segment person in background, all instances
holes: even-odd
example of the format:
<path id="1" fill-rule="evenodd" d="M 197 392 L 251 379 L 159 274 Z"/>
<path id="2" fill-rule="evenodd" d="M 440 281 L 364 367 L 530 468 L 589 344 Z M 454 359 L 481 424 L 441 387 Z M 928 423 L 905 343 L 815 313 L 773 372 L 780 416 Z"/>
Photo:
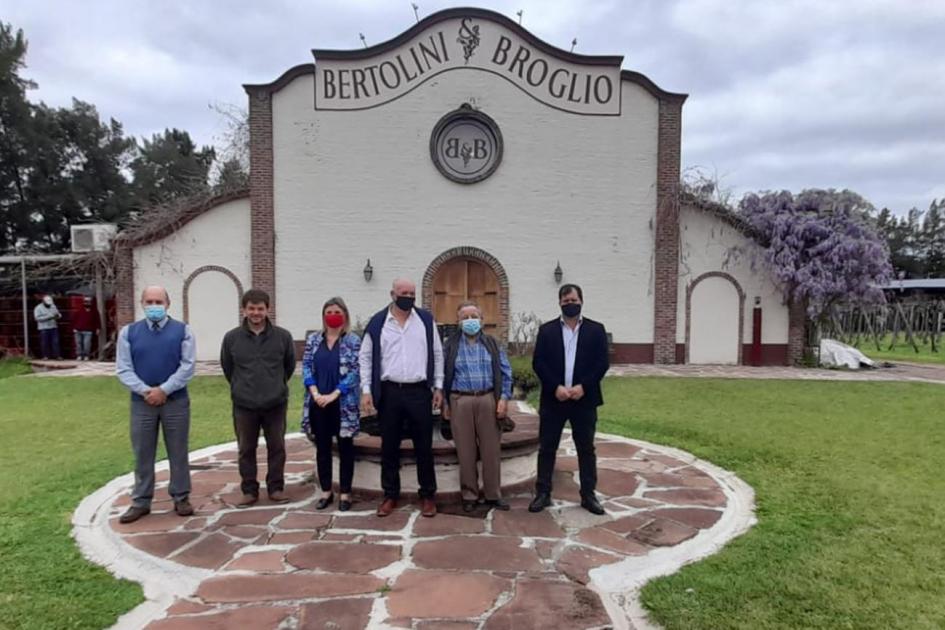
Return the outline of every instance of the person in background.
<path id="1" fill-rule="evenodd" d="M 167 315 L 170 299 L 162 286 L 150 286 L 143 291 L 140 303 L 146 317 L 122 328 L 117 339 L 116 372 L 119 379 L 131 392 L 131 440 L 136 462 L 131 506 L 119 517 L 120 523 L 131 523 L 150 513 L 155 483 L 154 465 L 159 432 L 162 428 L 170 467 L 169 493 L 174 503 L 174 510 L 180 516 L 191 516 L 194 510 L 189 501 L 191 486 L 188 449 L 190 418 L 190 404 L 187 385 L 194 375 L 196 350 L 194 337 L 189 326 Z"/>
<path id="2" fill-rule="evenodd" d="M 97 309 L 93 308 L 93 299 L 89 296 L 84 296 L 82 308 L 78 309 L 71 314 L 71 321 L 75 340 L 76 358 L 81 361 L 91 359 L 91 354 L 93 334 L 100 329 L 100 319 Z"/>
<path id="3" fill-rule="evenodd" d="M 260 429 L 265 434 L 267 452 L 266 488 L 270 501 L 276 503 L 286 503 L 290 500 L 284 491 L 284 471 L 286 459 L 285 441 L 288 383 L 296 367 L 294 344 L 291 333 L 286 329 L 273 325 L 268 316 L 270 301 L 269 294 L 257 289 L 249 289 L 241 298 L 243 317 L 241 325 L 227 332 L 221 345 L 220 360 L 224 374 L 230 385 L 233 419 L 238 445 L 238 462 L 241 479 L 242 496 L 236 506 L 243 509 L 258 502 L 259 488 L 256 453 Z"/>
<path id="4" fill-rule="evenodd" d="M 57 360 L 61 358 L 58 324 L 61 314 L 54 302 L 52 296 L 47 294 L 43 296 L 42 301 L 35 307 L 33 312 L 39 333 L 41 354 L 43 359 L 53 359 Z"/>
<path id="5" fill-rule="evenodd" d="M 349 331 L 350 317 L 344 301 L 337 296 L 325 302 L 322 311 L 322 330 L 310 334 L 307 339 L 302 361 L 304 395 L 301 426 L 303 431 L 315 445 L 318 478 L 322 493 L 316 504 L 316 509 L 323 510 L 334 501 L 332 470 L 333 466 L 332 447 L 333 438 L 337 441 L 339 458 L 339 511 L 348 511 L 352 506 L 351 495 L 354 467 L 354 448 L 353 439 L 360 427 L 359 397 L 360 391 L 360 379 L 358 358 L 361 344 L 360 338 Z"/>
<path id="6" fill-rule="evenodd" d="M 459 461 L 463 511 L 472 512 L 479 497 L 479 486 L 477 460 L 482 462 L 483 495 L 487 504 L 501 510 L 509 510 L 509 504 L 502 499 L 500 487 L 501 433 L 498 420 L 506 416 L 512 388 L 512 370 L 505 352 L 500 349 L 496 339 L 482 332 L 482 313 L 474 302 L 465 302 L 459 306 L 457 313 L 459 330 L 444 343 L 444 416 L 450 423 Z"/>

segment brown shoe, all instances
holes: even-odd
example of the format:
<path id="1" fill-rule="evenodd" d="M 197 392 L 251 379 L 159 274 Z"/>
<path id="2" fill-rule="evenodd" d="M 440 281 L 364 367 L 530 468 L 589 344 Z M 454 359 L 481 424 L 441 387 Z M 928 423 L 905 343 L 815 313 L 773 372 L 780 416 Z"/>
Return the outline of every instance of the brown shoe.
<path id="1" fill-rule="evenodd" d="M 377 517 L 385 517 L 389 515 L 396 509 L 397 505 L 397 500 L 390 498 L 385 498 L 383 502 L 380 505 L 377 510 Z"/>
<path id="2" fill-rule="evenodd" d="M 180 516 L 185 517 L 193 515 L 194 511 L 193 507 L 187 498 L 176 502 L 175 501 L 174 508 L 175 512 Z"/>
<path id="3" fill-rule="evenodd" d="M 290 498 L 286 495 L 284 491 L 280 490 L 276 490 L 269 493 L 269 498 L 271 502 L 276 503 L 286 503 L 290 502 Z"/>
<path id="4" fill-rule="evenodd" d="M 430 498 L 425 498 L 421 500 L 421 512 L 422 516 L 427 517 L 433 517 L 436 515 L 437 511 L 436 505 L 434 499 Z"/>
<path id="5" fill-rule="evenodd" d="M 119 518 L 119 523 L 126 524 L 134 522 L 140 518 L 150 513 L 150 507 L 137 506 L 131 505 Z"/>
<path id="6" fill-rule="evenodd" d="M 258 501 L 258 496 L 254 494 L 244 493 L 239 501 L 236 505 L 237 508 L 245 508 L 250 506 L 254 504 Z"/>

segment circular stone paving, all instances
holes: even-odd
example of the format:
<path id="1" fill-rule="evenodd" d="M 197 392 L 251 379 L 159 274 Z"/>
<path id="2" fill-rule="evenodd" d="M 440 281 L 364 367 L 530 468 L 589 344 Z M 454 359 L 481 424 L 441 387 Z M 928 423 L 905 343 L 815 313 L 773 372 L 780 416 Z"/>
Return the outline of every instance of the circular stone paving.
<path id="1" fill-rule="evenodd" d="M 303 436 L 287 439 L 286 491 L 293 503 L 273 506 L 264 497 L 252 508 L 238 509 L 233 505 L 240 495 L 235 446 L 223 445 L 191 453 L 193 517 L 178 517 L 166 492 L 166 461 L 159 465 L 158 486 L 151 514 L 130 525 L 118 524 L 117 516 L 128 506 L 132 475 L 118 478 L 85 499 L 74 514 L 74 535 L 86 557 L 118 575 L 142 583 L 147 601 L 120 619 L 116 627 L 160 629 L 255 628 L 343 629 L 376 628 L 642 628 L 648 625 L 635 595 L 644 582 L 714 552 L 754 523 L 752 490 L 733 475 L 681 451 L 608 435 L 598 435 L 598 494 L 608 514 L 597 517 L 580 508 L 574 447 L 566 435 L 562 442 L 554 478 L 554 507 L 537 514 L 527 512 L 528 494 L 509 497 L 511 512 L 479 510 L 466 516 L 456 504 L 443 504 L 435 519 L 421 518 L 415 504 L 408 503 L 385 519 L 374 516 L 376 500 L 356 496 L 351 512 L 315 511 L 314 450 Z M 265 477 L 265 449 L 259 448 L 260 478 Z"/>

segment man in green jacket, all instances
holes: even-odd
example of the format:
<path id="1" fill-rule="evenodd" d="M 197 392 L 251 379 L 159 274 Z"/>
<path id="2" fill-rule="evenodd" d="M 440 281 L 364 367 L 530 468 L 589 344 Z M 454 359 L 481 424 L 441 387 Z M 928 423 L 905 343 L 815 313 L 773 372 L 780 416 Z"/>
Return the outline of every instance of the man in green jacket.
<path id="1" fill-rule="evenodd" d="M 267 448 L 267 463 L 266 487 L 271 502 L 282 503 L 290 501 L 284 491 L 286 413 L 288 398 L 288 384 L 296 365 L 293 340 L 290 332 L 272 324 L 268 317 L 270 299 L 268 294 L 260 290 L 250 289 L 242 297 L 243 320 L 241 325 L 229 331 L 223 339 L 220 360 L 225 375 L 230 384 L 234 424 L 238 445 L 238 457 L 242 495 L 237 507 L 248 507 L 258 501 L 259 489 L 257 474 L 256 451 L 260 429 L 264 432 Z"/>

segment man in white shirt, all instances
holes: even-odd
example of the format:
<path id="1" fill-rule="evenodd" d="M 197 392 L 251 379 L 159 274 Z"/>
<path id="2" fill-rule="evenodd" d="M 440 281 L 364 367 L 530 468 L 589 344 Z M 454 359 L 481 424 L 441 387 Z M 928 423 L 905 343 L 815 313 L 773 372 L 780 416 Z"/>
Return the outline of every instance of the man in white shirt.
<path id="1" fill-rule="evenodd" d="M 597 476 L 594 440 L 597 420 L 597 409 L 603 402 L 601 383 L 609 367 L 609 351 L 606 331 L 604 325 L 582 315 L 583 293 L 579 285 L 565 284 L 559 290 L 560 317 L 547 322 L 539 328 L 533 355 L 533 368 L 541 383 L 539 411 L 539 448 L 535 497 L 529 506 L 530 512 L 539 512 L 552 504 L 551 494 L 556 455 L 564 425 L 569 422 L 578 458 L 580 481 L 581 506 L 596 515 L 604 515 L 605 511 L 595 494 Z"/>
<path id="2" fill-rule="evenodd" d="M 436 513 L 436 483 L 432 449 L 432 410 L 441 408 L 444 367 L 442 345 L 431 312 L 415 307 L 416 287 L 412 280 L 396 279 L 392 287 L 390 304 L 372 317 L 365 330 L 359 357 L 362 388 L 362 413 L 370 415 L 376 412 L 380 421 L 382 437 L 382 486 L 384 498 L 376 513 L 383 518 L 395 510 L 400 497 L 400 444 L 405 423 L 414 446 L 422 516 L 433 517 Z"/>

